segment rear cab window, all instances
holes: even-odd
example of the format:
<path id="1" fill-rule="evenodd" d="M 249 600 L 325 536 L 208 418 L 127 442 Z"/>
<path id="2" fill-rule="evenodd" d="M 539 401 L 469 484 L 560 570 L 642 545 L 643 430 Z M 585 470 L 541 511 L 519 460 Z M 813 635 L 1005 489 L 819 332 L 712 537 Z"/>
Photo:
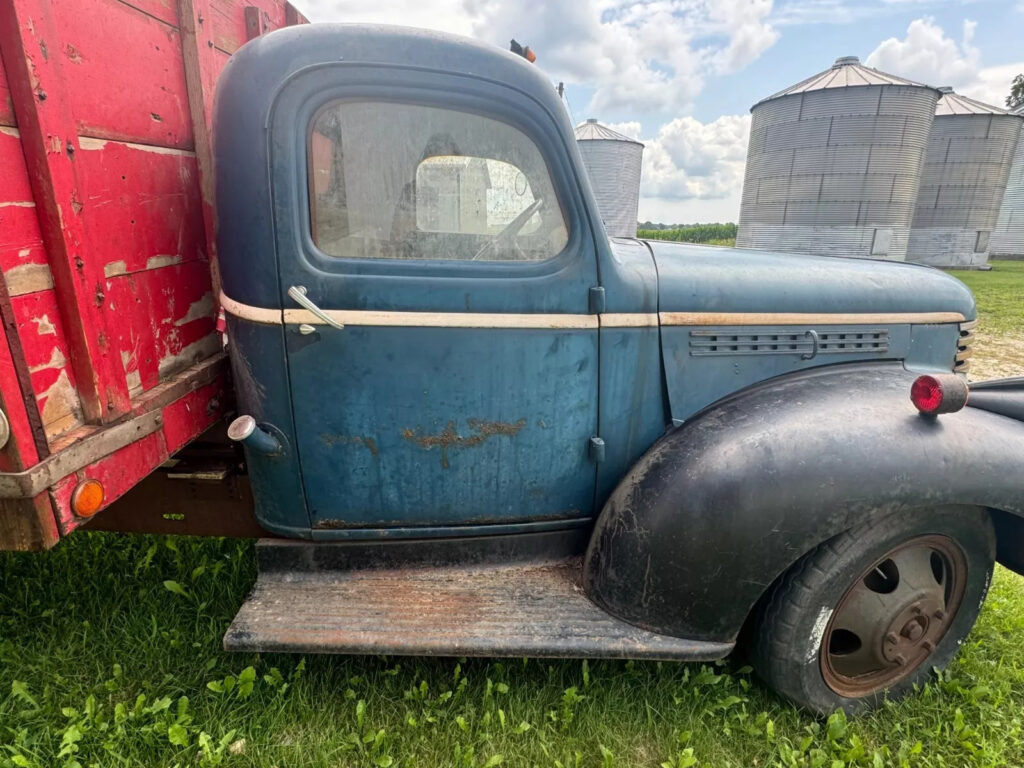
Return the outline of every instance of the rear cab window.
<path id="1" fill-rule="evenodd" d="M 477 114 L 424 105 L 391 102 L 339 101 L 327 104 L 314 117 L 309 137 L 309 186 L 311 235 L 315 246 L 330 257 L 357 259 L 396 259 L 534 262 L 554 258 L 566 247 L 569 239 L 568 227 L 545 162 L 537 146 L 525 133 L 506 123 Z"/>

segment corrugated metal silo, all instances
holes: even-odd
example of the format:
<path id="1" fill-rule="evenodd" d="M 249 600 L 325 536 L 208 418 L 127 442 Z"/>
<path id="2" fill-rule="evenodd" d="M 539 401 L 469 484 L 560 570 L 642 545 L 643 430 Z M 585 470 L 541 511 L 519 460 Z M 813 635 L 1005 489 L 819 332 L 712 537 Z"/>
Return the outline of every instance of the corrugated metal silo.
<path id="1" fill-rule="evenodd" d="M 598 207 L 609 235 L 619 237 L 635 237 L 637 232 L 637 220 L 643 144 L 602 125 L 595 119 L 589 119 L 575 128 L 575 136 L 597 200 Z"/>
<path id="2" fill-rule="evenodd" d="M 988 260 L 991 234 L 996 224 L 1021 126 L 1021 118 L 1001 109 L 955 93 L 949 88 L 941 88 L 942 95 L 936 107 L 936 115 L 925 160 L 907 256 L 907 260 L 939 266 L 984 266 Z"/>
<path id="3" fill-rule="evenodd" d="M 993 258 L 1004 257 L 1024 258 L 1024 128 L 1022 128 L 1015 153 L 995 230 L 991 238 L 990 254 Z M 1011 111 L 1015 115 L 1024 116 L 1024 104 Z"/>
<path id="4" fill-rule="evenodd" d="M 738 246 L 827 255 L 904 259 L 916 200 L 920 172 L 939 94 L 936 89 L 863 66 L 856 57 L 842 57 L 829 69 L 754 104 L 737 241 Z"/>

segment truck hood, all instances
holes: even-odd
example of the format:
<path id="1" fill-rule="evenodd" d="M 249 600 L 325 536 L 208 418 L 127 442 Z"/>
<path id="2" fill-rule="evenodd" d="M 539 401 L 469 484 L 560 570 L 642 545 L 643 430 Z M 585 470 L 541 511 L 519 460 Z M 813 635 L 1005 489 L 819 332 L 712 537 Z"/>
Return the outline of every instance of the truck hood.
<path id="1" fill-rule="evenodd" d="M 659 287 L 659 312 L 745 312 L 798 313 L 959 312 L 969 321 L 976 317 L 974 296 L 961 281 L 935 268 L 911 264 L 867 259 L 826 257 L 653 241 L 647 241 L 657 266 Z"/>

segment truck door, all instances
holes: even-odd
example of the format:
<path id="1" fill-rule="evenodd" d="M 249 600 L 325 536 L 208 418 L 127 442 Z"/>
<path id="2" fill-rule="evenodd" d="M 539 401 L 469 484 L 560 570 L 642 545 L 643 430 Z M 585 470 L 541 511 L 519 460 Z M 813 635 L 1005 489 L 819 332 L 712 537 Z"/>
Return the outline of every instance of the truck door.
<path id="1" fill-rule="evenodd" d="M 461 79 L 457 89 L 435 73 L 373 73 L 374 79 L 393 78 L 370 91 L 335 86 L 329 94 L 315 84 L 329 76 L 314 72 L 306 95 L 276 112 L 275 125 L 299 123 L 296 141 L 274 141 L 278 258 L 295 432 L 308 512 L 315 535 L 326 538 L 368 534 L 367 529 L 407 529 L 415 536 L 452 529 L 515 530 L 580 523 L 593 513 L 595 467 L 588 459 L 588 440 L 597 430 L 597 317 L 587 312 L 587 293 L 597 281 L 593 238 L 558 122 L 517 91 Z"/>

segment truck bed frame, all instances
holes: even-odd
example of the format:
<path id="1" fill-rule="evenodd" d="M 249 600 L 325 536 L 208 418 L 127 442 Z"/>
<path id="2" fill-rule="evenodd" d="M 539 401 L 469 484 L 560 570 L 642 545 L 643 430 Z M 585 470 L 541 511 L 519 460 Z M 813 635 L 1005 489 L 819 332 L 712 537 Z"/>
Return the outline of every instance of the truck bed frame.
<path id="1" fill-rule="evenodd" d="M 270 29 L 306 21 L 284 0 L 72 0 L 8 0 L 0 5 L 0 222 L 0 315 L 5 339 L 0 345 L 0 433 L 9 432 L 0 447 L 0 549 L 45 549 L 86 521 L 70 508 L 73 489 L 86 478 L 102 481 L 108 506 L 217 421 L 231 405 L 226 362 L 217 325 L 218 277 L 213 235 L 211 125 L 213 92 L 218 74 L 238 46 Z"/>

